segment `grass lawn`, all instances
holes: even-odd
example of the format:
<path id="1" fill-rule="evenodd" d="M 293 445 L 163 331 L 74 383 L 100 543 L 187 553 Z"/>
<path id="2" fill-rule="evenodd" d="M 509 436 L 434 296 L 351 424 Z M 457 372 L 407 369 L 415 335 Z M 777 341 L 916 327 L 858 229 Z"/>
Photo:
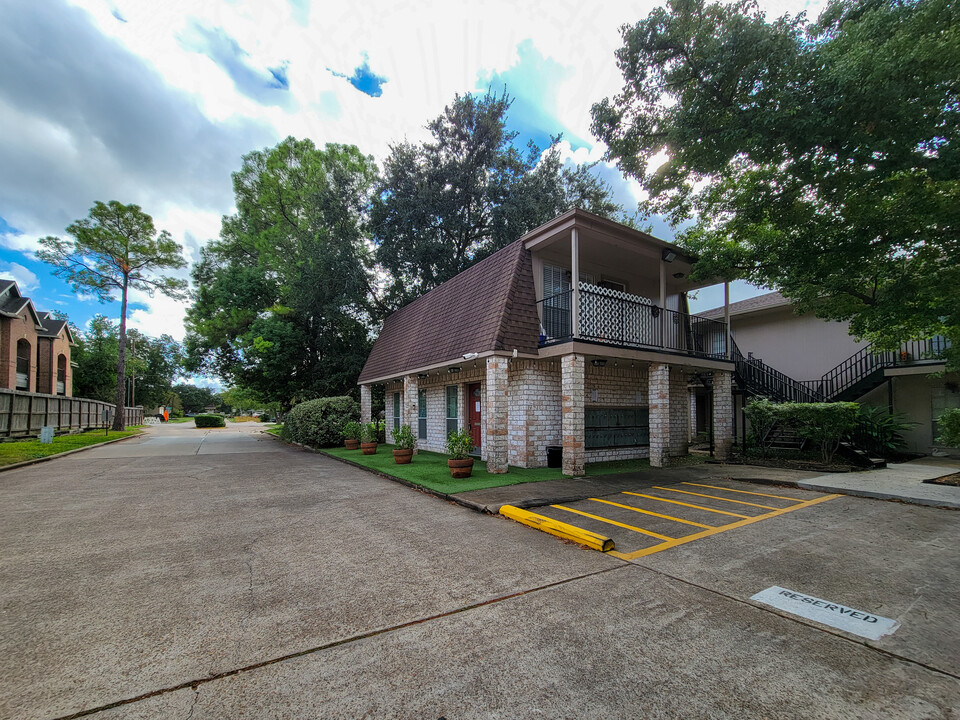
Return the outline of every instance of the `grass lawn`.
<path id="1" fill-rule="evenodd" d="M 275 424 L 265 429 L 265 433 L 266 432 L 279 437 L 281 431 L 283 426 L 282 424 Z"/>
<path id="2" fill-rule="evenodd" d="M 38 440 L 26 440 L 0 443 L 0 466 L 8 465 L 23 461 L 49 456 L 123 437 L 127 437 L 137 433 L 136 427 L 132 426 L 124 431 L 111 431 L 106 435 L 103 430 L 93 430 L 78 434 L 66 435 L 54 437 L 52 444 L 43 444 Z"/>
<path id="3" fill-rule="evenodd" d="M 391 445 L 380 444 L 376 455 L 363 455 L 360 450 L 347 450 L 341 447 L 323 450 L 331 455 L 349 460 L 386 474 L 420 485 L 435 491 L 450 494 L 487 488 L 558 479 L 563 477 L 560 468 L 540 468 L 526 469 L 511 466 L 507 474 L 491 474 L 486 471 L 486 463 L 476 459 L 471 478 L 460 480 L 451 478 L 446 455 L 420 450 L 409 465 L 397 465 L 393 459 Z M 644 459 L 586 464 L 586 476 L 593 476 L 648 469 L 649 461 Z M 703 462 L 703 458 L 690 456 L 683 459 L 684 464 Z"/>
<path id="4" fill-rule="evenodd" d="M 184 417 L 180 418 L 172 418 L 172 417 L 167 420 L 165 424 L 178 423 L 183 423 L 192 422 L 193 418 Z"/>

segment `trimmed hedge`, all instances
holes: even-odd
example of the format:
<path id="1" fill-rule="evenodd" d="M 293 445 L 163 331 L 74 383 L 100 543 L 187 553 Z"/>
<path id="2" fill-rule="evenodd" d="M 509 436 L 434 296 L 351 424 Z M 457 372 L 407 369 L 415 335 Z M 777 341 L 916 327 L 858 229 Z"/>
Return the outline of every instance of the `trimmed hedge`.
<path id="1" fill-rule="evenodd" d="M 197 428 L 220 428 L 225 427 L 225 420 L 223 416 L 210 414 L 203 415 L 198 415 L 194 417 L 195 424 Z"/>
<path id="2" fill-rule="evenodd" d="M 858 426 L 860 406 L 853 402 L 817 403 L 773 403 L 766 399 L 762 398 L 748 404 L 745 409 L 745 414 L 750 421 L 758 444 L 762 449 L 766 447 L 765 438 L 774 425 L 781 424 L 794 428 L 799 435 L 815 444 L 821 451 L 824 463 L 829 464 L 841 440 Z"/>
<path id="3" fill-rule="evenodd" d="M 941 414 L 937 420 L 939 435 L 935 441 L 940 445 L 948 447 L 960 448 L 960 409 L 948 409 Z"/>
<path id="4" fill-rule="evenodd" d="M 359 420 L 359 402 L 348 396 L 337 396 L 307 401 L 297 405 L 287 415 L 284 422 L 285 435 L 291 440 L 304 445 L 322 448 L 338 446 L 342 443 L 342 430 L 347 422 Z"/>

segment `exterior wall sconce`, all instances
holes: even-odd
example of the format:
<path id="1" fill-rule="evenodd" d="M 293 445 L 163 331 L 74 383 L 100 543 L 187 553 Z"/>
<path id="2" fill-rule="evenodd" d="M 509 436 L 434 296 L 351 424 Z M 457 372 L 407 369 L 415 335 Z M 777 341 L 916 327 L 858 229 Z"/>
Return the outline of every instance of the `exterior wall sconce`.
<path id="1" fill-rule="evenodd" d="M 448 369 L 448 373 L 455 374 L 460 372 L 461 368 L 458 366 L 456 367 L 452 367 Z"/>
<path id="2" fill-rule="evenodd" d="M 594 358 L 590 363 L 595 367 L 603 367 L 606 365 L 607 361 L 605 358 Z"/>
<path id="3" fill-rule="evenodd" d="M 599 393 L 598 389 L 595 389 L 591 390 L 591 401 L 594 402 L 598 402 L 599 398 Z"/>
<path id="4" fill-rule="evenodd" d="M 677 253 L 671 249 L 667 248 L 663 248 L 661 256 L 665 262 L 672 262 L 677 258 Z"/>
<path id="5" fill-rule="evenodd" d="M 682 272 L 678 272 L 673 274 L 674 279 L 682 279 L 685 275 L 686 274 Z"/>
<path id="6" fill-rule="evenodd" d="M 418 376 L 418 378 L 423 379 L 428 378 L 430 374 L 426 373 L 419 373 Z"/>

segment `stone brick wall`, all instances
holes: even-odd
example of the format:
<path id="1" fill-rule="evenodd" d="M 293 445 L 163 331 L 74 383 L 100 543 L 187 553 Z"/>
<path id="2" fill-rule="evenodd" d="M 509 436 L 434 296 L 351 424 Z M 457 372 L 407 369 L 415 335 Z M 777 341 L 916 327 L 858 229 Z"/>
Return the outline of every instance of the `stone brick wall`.
<path id="1" fill-rule="evenodd" d="M 561 357 L 561 413 L 563 460 L 563 474 L 570 476 L 583 476 L 585 460 L 584 435 L 584 405 L 585 359 L 582 355 L 571 354 Z"/>
<path id="2" fill-rule="evenodd" d="M 510 465 L 521 467 L 545 467 L 547 463 L 547 445 L 561 446 L 562 442 L 561 433 L 561 371 L 558 361 L 536 360 L 513 360 L 508 366 L 508 460 Z"/>
<path id="3" fill-rule="evenodd" d="M 648 370 L 646 364 L 636 364 L 631 367 L 630 363 L 612 364 L 620 361 L 609 361 L 605 367 L 595 367 L 587 362 L 585 382 L 585 405 L 605 407 L 645 407 L 649 405 Z M 585 462 L 598 462 L 644 458 L 649 456 L 649 447 L 644 446 L 585 450 Z"/>
<path id="4" fill-rule="evenodd" d="M 690 398 L 686 374 L 681 367 L 672 367 L 670 374 L 670 429 L 669 456 L 674 457 L 686 455 L 689 449 L 690 429 L 690 413 L 689 402 Z"/>
<path id="5" fill-rule="evenodd" d="M 508 359 L 504 357 L 487 357 L 486 362 L 486 380 L 485 387 L 486 415 L 483 420 L 485 436 L 487 471 L 495 474 L 507 472 L 508 460 Z"/>
<path id="6" fill-rule="evenodd" d="M 458 428 L 466 427 L 468 416 L 468 401 L 475 401 L 467 397 L 467 387 L 476 382 L 481 382 L 481 417 L 486 425 L 486 412 L 485 383 L 486 367 L 479 362 L 475 368 L 473 361 L 462 364 L 460 373 L 452 374 L 445 370 L 431 372 L 427 378 L 418 378 L 418 389 L 426 390 L 427 420 L 427 437 L 418 441 L 418 448 L 441 453 L 445 452 L 446 430 L 446 386 L 455 385 L 458 389 Z M 486 459 L 485 426 L 481 432 L 481 459 Z M 416 423 L 418 408 L 414 398 L 414 423 Z"/>
<path id="7" fill-rule="evenodd" d="M 360 417 L 362 423 L 366 423 L 371 422 L 372 402 L 372 391 L 370 385 L 361 385 L 360 390 Z"/>
<path id="8" fill-rule="evenodd" d="M 665 465 L 670 451 L 670 429 L 671 425 L 670 402 L 671 397 L 670 386 L 670 365 L 653 362 L 650 367 L 649 384 L 650 410 L 650 466 L 655 467 L 661 467 Z"/>
<path id="9" fill-rule="evenodd" d="M 728 371 L 713 371 L 713 415 L 714 447 L 714 458 L 725 459 L 730 456 L 733 442 L 733 412 L 732 373 Z"/>
<path id="10" fill-rule="evenodd" d="M 385 425 L 385 437 L 388 444 L 393 444 L 394 400 L 394 393 L 401 393 L 401 425 L 403 422 L 402 418 L 403 402 L 403 382 L 386 383 L 385 390 L 384 419 Z"/>

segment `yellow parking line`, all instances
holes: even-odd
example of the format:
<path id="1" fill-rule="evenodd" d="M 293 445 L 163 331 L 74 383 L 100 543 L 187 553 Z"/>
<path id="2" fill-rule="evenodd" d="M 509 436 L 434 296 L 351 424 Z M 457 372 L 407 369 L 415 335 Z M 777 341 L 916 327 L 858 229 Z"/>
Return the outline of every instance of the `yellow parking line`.
<path id="1" fill-rule="evenodd" d="M 575 509 L 559 505 L 552 505 L 552 507 L 574 513 L 596 520 L 627 529 L 666 541 L 674 541 L 675 538 L 668 537 L 657 533 L 633 526 L 605 518 Z"/>
<path id="2" fill-rule="evenodd" d="M 621 494 L 626 494 L 650 499 L 702 510 L 715 513 L 746 519 L 752 517 L 739 514 L 705 507 L 688 503 L 637 493 L 626 491 Z"/>
<path id="3" fill-rule="evenodd" d="M 653 489 L 656 489 L 707 498 L 738 504 L 760 508 L 770 510 L 775 510 L 780 508 L 765 505 L 720 497 L 707 494 L 700 493 L 664 487 L 654 486 Z"/>
<path id="4" fill-rule="evenodd" d="M 590 498 L 590 500 L 611 505 L 617 507 L 623 508 L 648 515 L 654 516 L 689 525 L 706 529 L 717 527 L 687 520 L 642 509 L 632 506 L 613 502 L 597 498 Z"/>
<path id="5" fill-rule="evenodd" d="M 794 502 L 803 502 L 802 499 L 756 492 L 739 490 L 725 487 L 686 482 L 682 482 L 682 484 L 726 491 L 772 498 L 786 500 Z"/>
<path id="6" fill-rule="evenodd" d="M 651 547 L 629 553 L 622 553 L 618 551 L 611 551 L 607 554 L 626 560 L 632 560 L 678 546 L 692 541 L 751 524 L 766 519 L 837 498 L 842 496 L 838 494 L 832 494 L 797 504 L 762 515 L 752 517 L 726 525 L 655 545 Z"/>

